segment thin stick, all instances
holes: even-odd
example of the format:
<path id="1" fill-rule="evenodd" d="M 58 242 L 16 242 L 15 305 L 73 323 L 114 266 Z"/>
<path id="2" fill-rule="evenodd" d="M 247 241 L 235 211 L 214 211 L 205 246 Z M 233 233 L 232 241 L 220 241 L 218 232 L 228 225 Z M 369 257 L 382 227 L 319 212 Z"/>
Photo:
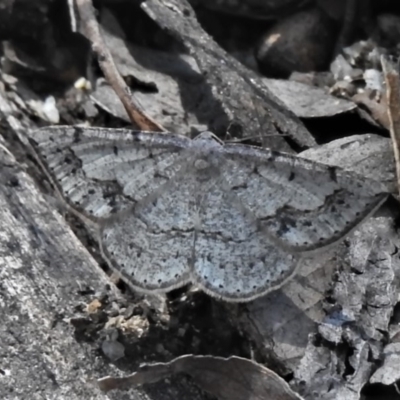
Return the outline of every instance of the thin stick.
<path id="1" fill-rule="evenodd" d="M 399 193 L 400 195 L 400 86 L 399 73 L 394 67 L 393 63 L 388 60 L 385 56 L 381 56 L 381 63 L 385 78 L 386 86 L 387 109 L 389 121 L 390 133 L 392 141 L 395 161 L 396 167 L 397 181 Z"/>
<path id="2" fill-rule="evenodd" d="M 98 23 L 96 19 L 93 6 L 91 0 L 76 0 L 77 8 L 79 12 L 81 22 L 85 31 L 87 38 L 91 41 L 93 51 L 96 53 L 98 61 L 106 79 L 119 97 L 125 108 L 132 122 L 136 123 L 142 130 L 153 131 L 165 131 L 165 129 L 146 115 L 139 105 L 134 99 L 130 90 L 121 76 L 105 43 L 101 35 Z"/>

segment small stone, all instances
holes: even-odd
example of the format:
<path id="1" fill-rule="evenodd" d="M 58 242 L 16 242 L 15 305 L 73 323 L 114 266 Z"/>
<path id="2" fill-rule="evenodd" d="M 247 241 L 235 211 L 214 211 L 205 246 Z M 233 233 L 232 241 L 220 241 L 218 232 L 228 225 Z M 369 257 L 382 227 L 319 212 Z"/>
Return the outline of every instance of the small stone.
<path id="1" fill-rule="evenodd" d="M 125 349 L 123 345 L 119 342 L 114 340 L 104 340 L 102 344 L 101 348 L 106 357 L 113 361 L 113 362 L 125 356 Z"/>
<path id="2" fill-rule="evenodd" d="M 92 314 L 96 313 L 102 306 L 102 304 L 98 299 L 94 299 L 92 302 L 87 305 L 86 309 L 87 313 Z"/>
<path id="3" fill-rule="evenodd" d="M 321 11 L 317 9 L 300 12 L 289 17 L 279 22 L 270 29 L 262 39 L 260 44 L 256 51 L 256 58 L 261 72 L 268 77 L 287 78 L 293 71 L 306 72 L 320 70 L 327 67 L 334 47 L 335 33 L 336 33 L 331 20 Z"/>

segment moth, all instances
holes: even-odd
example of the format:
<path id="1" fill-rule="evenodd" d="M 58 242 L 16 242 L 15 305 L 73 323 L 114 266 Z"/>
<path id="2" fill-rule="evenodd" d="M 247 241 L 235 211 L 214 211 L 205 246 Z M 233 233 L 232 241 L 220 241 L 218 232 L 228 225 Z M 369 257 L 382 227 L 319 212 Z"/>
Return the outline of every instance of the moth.
<path id="1" fill-rule="evenodd" d="M 165 292 L 190 282 L 211 295 L 229 301 L 248 301 L 280 287 L 294 275 L 303 256 L 323 249 L 342 239 L 379 207 L 386 200 L 387 194 L 383 185 L 339 168 L 313 162 L 293 155 L 241 144 L 224 144 L 211 133 L 205 132 L 193 139 L 168 133 L 160 133 L 115 129 L 58 126 L 31 131 L 30 141 L 38 161 L 61 197 L 84 220 L 89 220 L 97 226 L 100 249 L 111 268 L 117 271 L 125 281 L 135 289 L 146 292 Z"/>

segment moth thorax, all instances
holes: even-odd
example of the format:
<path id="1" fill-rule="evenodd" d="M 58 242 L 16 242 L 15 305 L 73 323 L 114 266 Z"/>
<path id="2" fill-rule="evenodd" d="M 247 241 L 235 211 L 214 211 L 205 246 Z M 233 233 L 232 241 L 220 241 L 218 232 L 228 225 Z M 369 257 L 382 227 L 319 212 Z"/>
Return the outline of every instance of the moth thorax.
<path id="1" fill-rule="evenodd" d="M 207 160 L 203 159 L 199 158 L 201 159 L 196 159 L 194 162 L 194 166 L 197 171 L 201 171 L 205 170 L 210 167 L 210 163 Z"/>

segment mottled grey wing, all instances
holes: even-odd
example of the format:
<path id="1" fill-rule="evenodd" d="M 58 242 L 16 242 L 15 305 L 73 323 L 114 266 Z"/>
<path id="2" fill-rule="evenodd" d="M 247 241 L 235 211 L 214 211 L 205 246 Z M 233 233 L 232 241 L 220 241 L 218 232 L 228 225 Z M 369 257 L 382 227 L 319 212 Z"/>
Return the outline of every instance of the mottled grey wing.
<path id="1" fill-rule="evenodd" d="M 190 265 L 193 255 L 194 232 L 196 217 L 196 211 L 193 201 L 193 181 L 189 175 L 180 177 L 183 179 L 175 179 L 170 182 L 156 195 L 151 195 L 136 205 L 104 221 L 101 228 L 100 237 L 101 248 L 104 256 L 108 261 L 111 267 L 119 272 L 126 282 L 135 288 L 144 291 L 167 291 L 184 284 L 190 280 Z"/>
<path id="2" fill-rule="evenodd" d="M 134 204 L 154 192 L 180 171 L 183 165 L 177 161 L 180 155 L 191 143 L 190 139 L 170 134 L 163 134 L 148 132 L 139 132 L 122 129 L 113 130 L 99 128 L 59 127 L 41 128 L 30 133 L 30 140 L 39 161 L 60 194 L 68 204 L 88 217 L 105 218 Z"/>
<path id="3" fill-rule="evenodd" d="M 287 154 L 240 145 L 224 145 L 223 150 L 225 163 L 221 163 L 221 174 L 230 192 L 238 197 L 274 240 L 288 250 L 305 252 L 314 250 L 332 244 L 346 235 L 382 204 L 386 197 L 385 188 L 379 183 L 340 169 L 311 161 Z"/>
<path id="4" fill-rule="evenodd" d="M 199 209 L 199 229 L 195 230 L 194 260 L 191 280 L 211 295 L 230 301 L 248 301 L 278 288 L 290 278 L 296 271 L 300 256 L 291 254 L 274 243 L 269 239 L 265 232 L 239 202 L 231 194 L 226 192 L 221 184 L 217 184 L 205 191 Z"/>
<path id="5" fill-rule="evenodd" d="M 166 291 L 183 284 L 190 280 L 214 296 L 232 301 L 244 301 L 249 300 L 278 287 L 295 272 L 298 259 L 269 241 L 263 230 L 258 229 L 257 223 L 242 205 L 221 187 L 218 171 L 218 163 L 214 157 L 204 154 L 201 158 L 194 157 L 186 173 L 175 177 L 155 195 L 150 195 L 134 207 L 104 221 L 101 231 L 101 246 L 104 255 L 112 267 L 120 272 L 123 278 L 134 287 L 146 291 Z"/>

